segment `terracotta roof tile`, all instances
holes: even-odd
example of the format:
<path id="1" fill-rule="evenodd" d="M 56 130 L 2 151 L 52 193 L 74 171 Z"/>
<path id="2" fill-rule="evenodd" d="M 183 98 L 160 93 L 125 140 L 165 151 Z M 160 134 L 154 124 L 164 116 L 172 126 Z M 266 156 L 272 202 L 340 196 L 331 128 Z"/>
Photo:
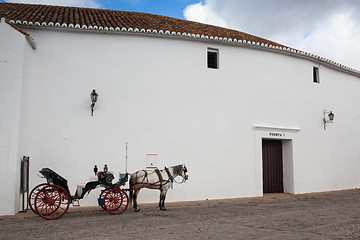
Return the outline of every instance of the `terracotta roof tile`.
<path id="1" fill-rule="evenodd" d="M 47 25 L 51 22 L 55 25 L 56 23 L 69 25 L 70 24 L 89 27 L 94 26 L 105 28 L 110 28 L 123 27 L 137 29 L 154 30 L 172 31 L 183 33 L 216 37 L 229 38 L 249 41 L 253 41 L 275 46 L 286 47 L 273 41 L 268 40 L 238 31 L 200 23 L 172 18 L 158 15 L 144 13 L 85 8 L 27 4 L 4 3 L 0 3 L 0 17 L 5 17 L 9 20 L 24 22 L 40 23 L 40 25 L 44 23 Z"/>

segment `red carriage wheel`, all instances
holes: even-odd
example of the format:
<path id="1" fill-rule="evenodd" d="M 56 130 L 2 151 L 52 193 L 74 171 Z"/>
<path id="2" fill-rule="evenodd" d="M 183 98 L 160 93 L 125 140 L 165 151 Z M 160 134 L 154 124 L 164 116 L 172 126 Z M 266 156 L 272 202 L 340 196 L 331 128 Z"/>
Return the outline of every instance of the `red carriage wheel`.
<path id="1" fill-rule="evenodd" d="M 42 183 L 44 184 L 40 184 L 34 187 L 31 191 L 29 195 L 28 202 L 32 211 L 37 214 L 38 214 L 35 208 L 35 198 L 38 193 L 43 187 L 48 186 L 48 184 L 46 183 Z"/>
<path id="2" fill-rule="evenodd" d="M 70 202 L 68 193 L 62 187 L 55 185 L 49 185 L 43 188 L 36 194 L 34 205 L 35 205 L 35 209 L 40 216 L 44 218 L 49 220 L 56 219 L 60 217 L 66 213 L 69 207 Z"/>
<path id="3" fill-rule="evenodd" d="M 104 198 L 104 204 L 105 208 L 109 213 L 114 214 L 120 214 L 126 210 L 129 202 L 128 196 L 127 196 L 126 192 L 120 189 L 115 189 L 108 191 Z"/>

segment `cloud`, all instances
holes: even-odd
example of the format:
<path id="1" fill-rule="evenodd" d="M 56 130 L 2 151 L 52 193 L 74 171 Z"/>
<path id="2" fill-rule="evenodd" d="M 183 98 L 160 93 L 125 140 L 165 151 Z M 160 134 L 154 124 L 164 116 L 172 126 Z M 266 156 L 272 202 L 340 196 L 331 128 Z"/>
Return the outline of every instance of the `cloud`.
<path id="1" fill-rule="evenodd" d="M 229 27 L 235 29 L 269 39 L 301 50 L 310 52 L 333 60 L 360 70 L 360 64 L 357 60 L 360 53 L 360 13 L 360 1 L 356 0 L 303 0 L 299 1 L 281 0 L 206 0 L 195 4 L 187 6 L 184 11 L 184 17 L 189 20 Z"/>
<path id="2" fill-rule="evenodd" d="M 5 0 L 5 2 L 16 3 L 35 4 L 53 5 L 62 6 L 84 7 L 93 8 L 99 8 L 102 6 L 96 1 L 98 0 L 55 0 L 57 1 L 51 0 Z"/>
<path id="3" fill-rule="evenodd" d="M 354 21 L 354 11 L 349 11 L 335 14 L 328 19 L 327 18 L 326 24 L 316 26 L 308 36 L 296 44 L 299 49 L 305 49 L 310 52 L 313 52 L 354 68 L 360 70 L 360 66 L 358 61 L 360 53 L 360 27 L 359 22 Z"/>
<path id="4" fill-rule="evenodd" d="M 184 12 L 184 17 L 189 20 L 214 25 L 224 27 L 228 27 L 225 20 L 221 18 L 217 12 L 212 10 L 212 9 L 209 5 L 205 5 L 200 2 L 195 4 L 189 5 L 184 9 L 183 14 Z"/>

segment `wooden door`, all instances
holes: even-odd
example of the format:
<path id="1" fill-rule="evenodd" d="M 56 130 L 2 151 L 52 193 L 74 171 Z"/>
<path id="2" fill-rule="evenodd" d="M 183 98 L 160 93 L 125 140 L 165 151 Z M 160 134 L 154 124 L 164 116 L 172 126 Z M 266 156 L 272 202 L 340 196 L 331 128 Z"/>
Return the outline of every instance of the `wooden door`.
<path id="1" fill-rule="evenodd" d="M 263 139 L 262 142 L 263 166 L 263 193 L 284 193 L 283 184 L 283 173 L 282 140 L 267 140 Z"/>

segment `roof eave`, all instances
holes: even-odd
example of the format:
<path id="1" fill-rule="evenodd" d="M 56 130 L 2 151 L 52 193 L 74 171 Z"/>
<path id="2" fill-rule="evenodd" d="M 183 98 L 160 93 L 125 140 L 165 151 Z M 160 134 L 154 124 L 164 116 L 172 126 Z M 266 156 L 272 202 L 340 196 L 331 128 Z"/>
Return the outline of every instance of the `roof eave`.
<path id="1" fill-rule="evenodd" d="M 31 35 L 18 26 L 14 24 L 12 20 L 8 21 L 6 18 L 2 17 L 0 20 L 0 22 L 4 22 L 8 24 L 14 29 L 20 33 L 25 36 L 26 39 L 33 49 L 36 49 L 36 43 L 34 39 L 33 39 Z"/>
<path id="2" fill-rule="evenodd" d="M 165 30 L 151 29 L 144 29 L 120 27 L 112 28 L 93 26 L 65 24 L 60 25 L 59 23 L 46 23 L 19 21 L 10 20 L 9 22 L 13 24 L 45 28 L 49 27 L 55 29 L 60 29 L 87 30 L 101 32 L 113 32 L 135 34 L 147 34 L 155 36 L 168 37 L 177 37 L 195 40 L 199 40 L 215 42 L 226 44 L 238 45 L 270 51 L 307 59 L 323 64 L 332 68 L 360 77 L 360 71 L 357 70 L 323 57 L 310 53 L 287 47 L 283 47 L 265 44 L 263 43 L 238 39 L 226 38 L 227 37 L 208 36 L 197 34 L 182 32 L 184 33 Z M 29 34 L 28 40 L 35 50 L 36 44 Z"/>

